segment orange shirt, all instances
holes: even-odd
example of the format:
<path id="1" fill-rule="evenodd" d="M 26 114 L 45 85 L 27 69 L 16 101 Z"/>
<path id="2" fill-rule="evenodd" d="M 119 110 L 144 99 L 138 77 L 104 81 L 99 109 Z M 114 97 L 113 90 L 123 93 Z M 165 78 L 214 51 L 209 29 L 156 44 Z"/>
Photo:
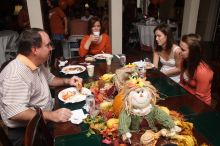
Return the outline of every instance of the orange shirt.
<path id="1" fill-rule="evenodd" d="M 193 79 L 186 81 L 183 76 L 183 74 L 181 74 L 180 81 L 180 85 L 181 85 L 188 91 L 192 94 L 199 98 L 200 99 L 204 102 L 209 105 L 211 105 L 211 85 L 213 77 L 213 72 L 206 64 L 202 63 L 200 63 L 195 72 L 194 75 Z"/>
<path id="2" fill-rule="evenodd" d="M 50 24 L 51 33 L 54 34 L 58 34 L 58 35 L 62 34 L 61 35 L 65 33 L 64 18 L 65 16 L 66 18 L 66 16 L 62 10 L 61 8 L 57 7 L 53 9 L 52 9 L 49 14 Z"/>
<path id="3" fill-rule="evenodd" d="M 91 44 L 89 48 L 89 50 L 86 50 L 84 47 L 84 46 L 86 42 L 89 38 L 89 35 L 85 35 L 82 40 L 80 45 L 79 54 L 82 58 L 83 57 L 88 54 L 93 54 L 91 55 L 102 53 L 102 51 L 106 53 L 110 53 L 111 55 L 112 51 L 111 45 L 110 43 L 110 39 L 108 35 L 104 33 L 102 35 L 102 39 L 100 43 L 98 44 L 91 43 Z"/>

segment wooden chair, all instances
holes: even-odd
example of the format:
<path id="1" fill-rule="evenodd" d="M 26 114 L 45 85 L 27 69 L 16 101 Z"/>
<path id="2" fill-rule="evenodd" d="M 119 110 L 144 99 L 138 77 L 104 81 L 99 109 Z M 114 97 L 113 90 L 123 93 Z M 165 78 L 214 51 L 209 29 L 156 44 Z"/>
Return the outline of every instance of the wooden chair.
<path id="1" fill-rule="evenodd" d="M 32 120 L 28 123 L 25 133 L 24 142 L 24 146 L 53 146 L 53 138 L 47 127 L 47 125 L 45 123 L 42 112 L 40 108 L 35 108 L 36 110 L 36 114 Z"/>
<path id="2" fill-rule="evenodd" d="M 6 67 L 8 63 L 10 63 L 13 59 L 6 61 L 2 64 L 0 68 L 0 72 Z"/>
<path id="3" fill-rule="evenodd" d="M 88 22 L 80 19 L 73 19 L 72 21 L 71 19 L 69 26 L 70 26 L 69 31 L 70 29 L 70 35 L 83 35 L 87 34 L 88 26 Z"/>
<path id="4" fill-rule="evenodd" d="M 83 37 L 83 35 L 71 35 L 65 43 L 66 43 L 65 47 L 63 47 L 64 57 L 67 59 L 71 58 L 75 58 L 79 57 L 79 50 L 81 41 Z"/>
<path id="5" fill-rule="evenodd" d="M 13 146 L 6 133 L 5 132 L 5 131 L 0 123 L 0 146 L 2 144 L 4 146 Z"/>
<path id="6" fill-rule="evenodd" d="M 77 57 L 79 57 L 79 50 L 81 41 L 83 37 L 83 35 L 71 35 L 68 40 L 69 44 L 70 57 L 72 58 Z"/>
<path id="7" fill-rule="evenodd" d="M 80 19 L 80 17 L 81 16 L 77 16 L 78 18 L 71 20 L 70 19 L 69 25 L 70 35 L 67 41 L 65 43 L 64 41 L 63 49 L 64 57 L 67 59 L 71 58 L 75 58 L 79 57 L 78 51 L 79 52 L 80 43 L 84 35 L 87 34 L 88 28 L 88 22 Z"/>

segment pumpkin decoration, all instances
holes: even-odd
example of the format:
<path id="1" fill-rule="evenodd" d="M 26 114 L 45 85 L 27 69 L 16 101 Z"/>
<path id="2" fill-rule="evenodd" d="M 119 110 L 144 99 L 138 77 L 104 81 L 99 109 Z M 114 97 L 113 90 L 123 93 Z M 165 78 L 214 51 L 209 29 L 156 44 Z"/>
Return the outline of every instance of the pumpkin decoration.
<path id="1" fill-rule="evenodd" d="M 121 90 L 115 97 L 114 101 L 113 102 L 113 110 L 115 117 L 118 117 L 121 111 L 122 107 L 122 102 L 124 95 L 124 90 Z"/>

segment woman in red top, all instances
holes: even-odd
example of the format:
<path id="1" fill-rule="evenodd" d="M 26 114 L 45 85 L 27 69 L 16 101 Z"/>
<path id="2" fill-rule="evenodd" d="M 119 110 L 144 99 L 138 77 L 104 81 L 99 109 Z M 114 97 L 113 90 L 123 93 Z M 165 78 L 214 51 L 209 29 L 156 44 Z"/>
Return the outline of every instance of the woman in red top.
<path id="1" fill-rule="evenodd" d="M 199 35 L 195 34 L 189 34 L 183 36 L 180 42 L 180 46 L 182 50 L 182 57 L 184 58 L 183 67 L 182 73 L 180 79 L 180 84 L 187 90 L 191 93 L 195 95 L 204 102 L 209 105 L 211 105 L 211 85 L 213 77 L 213 72 L 209 65 L 202 59 L 201 46 L 201 38 Z"/>
<path id="2" fill-rule="evenodd" d="M 101 53 L 105 52 L 106 53 L 112 53 L 112 47 L 111 49 L 110 39 L 108 35 L 104 33 L 102 33 L 101 26 L 101 22 L 99 18 L 95 16 L 91 18 L 88 23 L 88 31 L 87 35 L 84 36 L 81 42 L 79 51 L 79 55 L 82 57 L 86 56 L 88 54 L 92 54 L 92 55 Z"/>

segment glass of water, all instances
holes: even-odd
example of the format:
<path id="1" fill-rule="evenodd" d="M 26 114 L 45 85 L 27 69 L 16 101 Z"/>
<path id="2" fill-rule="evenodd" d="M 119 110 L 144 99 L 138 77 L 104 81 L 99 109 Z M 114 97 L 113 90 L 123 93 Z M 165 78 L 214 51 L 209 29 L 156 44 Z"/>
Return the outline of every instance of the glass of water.
<path id="1" fill-rule="evenodd" d="M 123 66 L 126 64 L 126 58 L 125 54 L 119 54 L 120 59 L 119 57 L 120 60 L 120 65 Z"/>
<path id="2" fill-rule="evenodd" d="M 147 56 L 144 60 L 144 62 L 151 62 L 149 58 Z"/>
<path id="3" fill-rule="evenodd" d="M 93 114 L 95 111 L 95 100 L 93 95 L 88 95 L 86 98 L 86 110 L 90 115 L 94 115 Z"/>

